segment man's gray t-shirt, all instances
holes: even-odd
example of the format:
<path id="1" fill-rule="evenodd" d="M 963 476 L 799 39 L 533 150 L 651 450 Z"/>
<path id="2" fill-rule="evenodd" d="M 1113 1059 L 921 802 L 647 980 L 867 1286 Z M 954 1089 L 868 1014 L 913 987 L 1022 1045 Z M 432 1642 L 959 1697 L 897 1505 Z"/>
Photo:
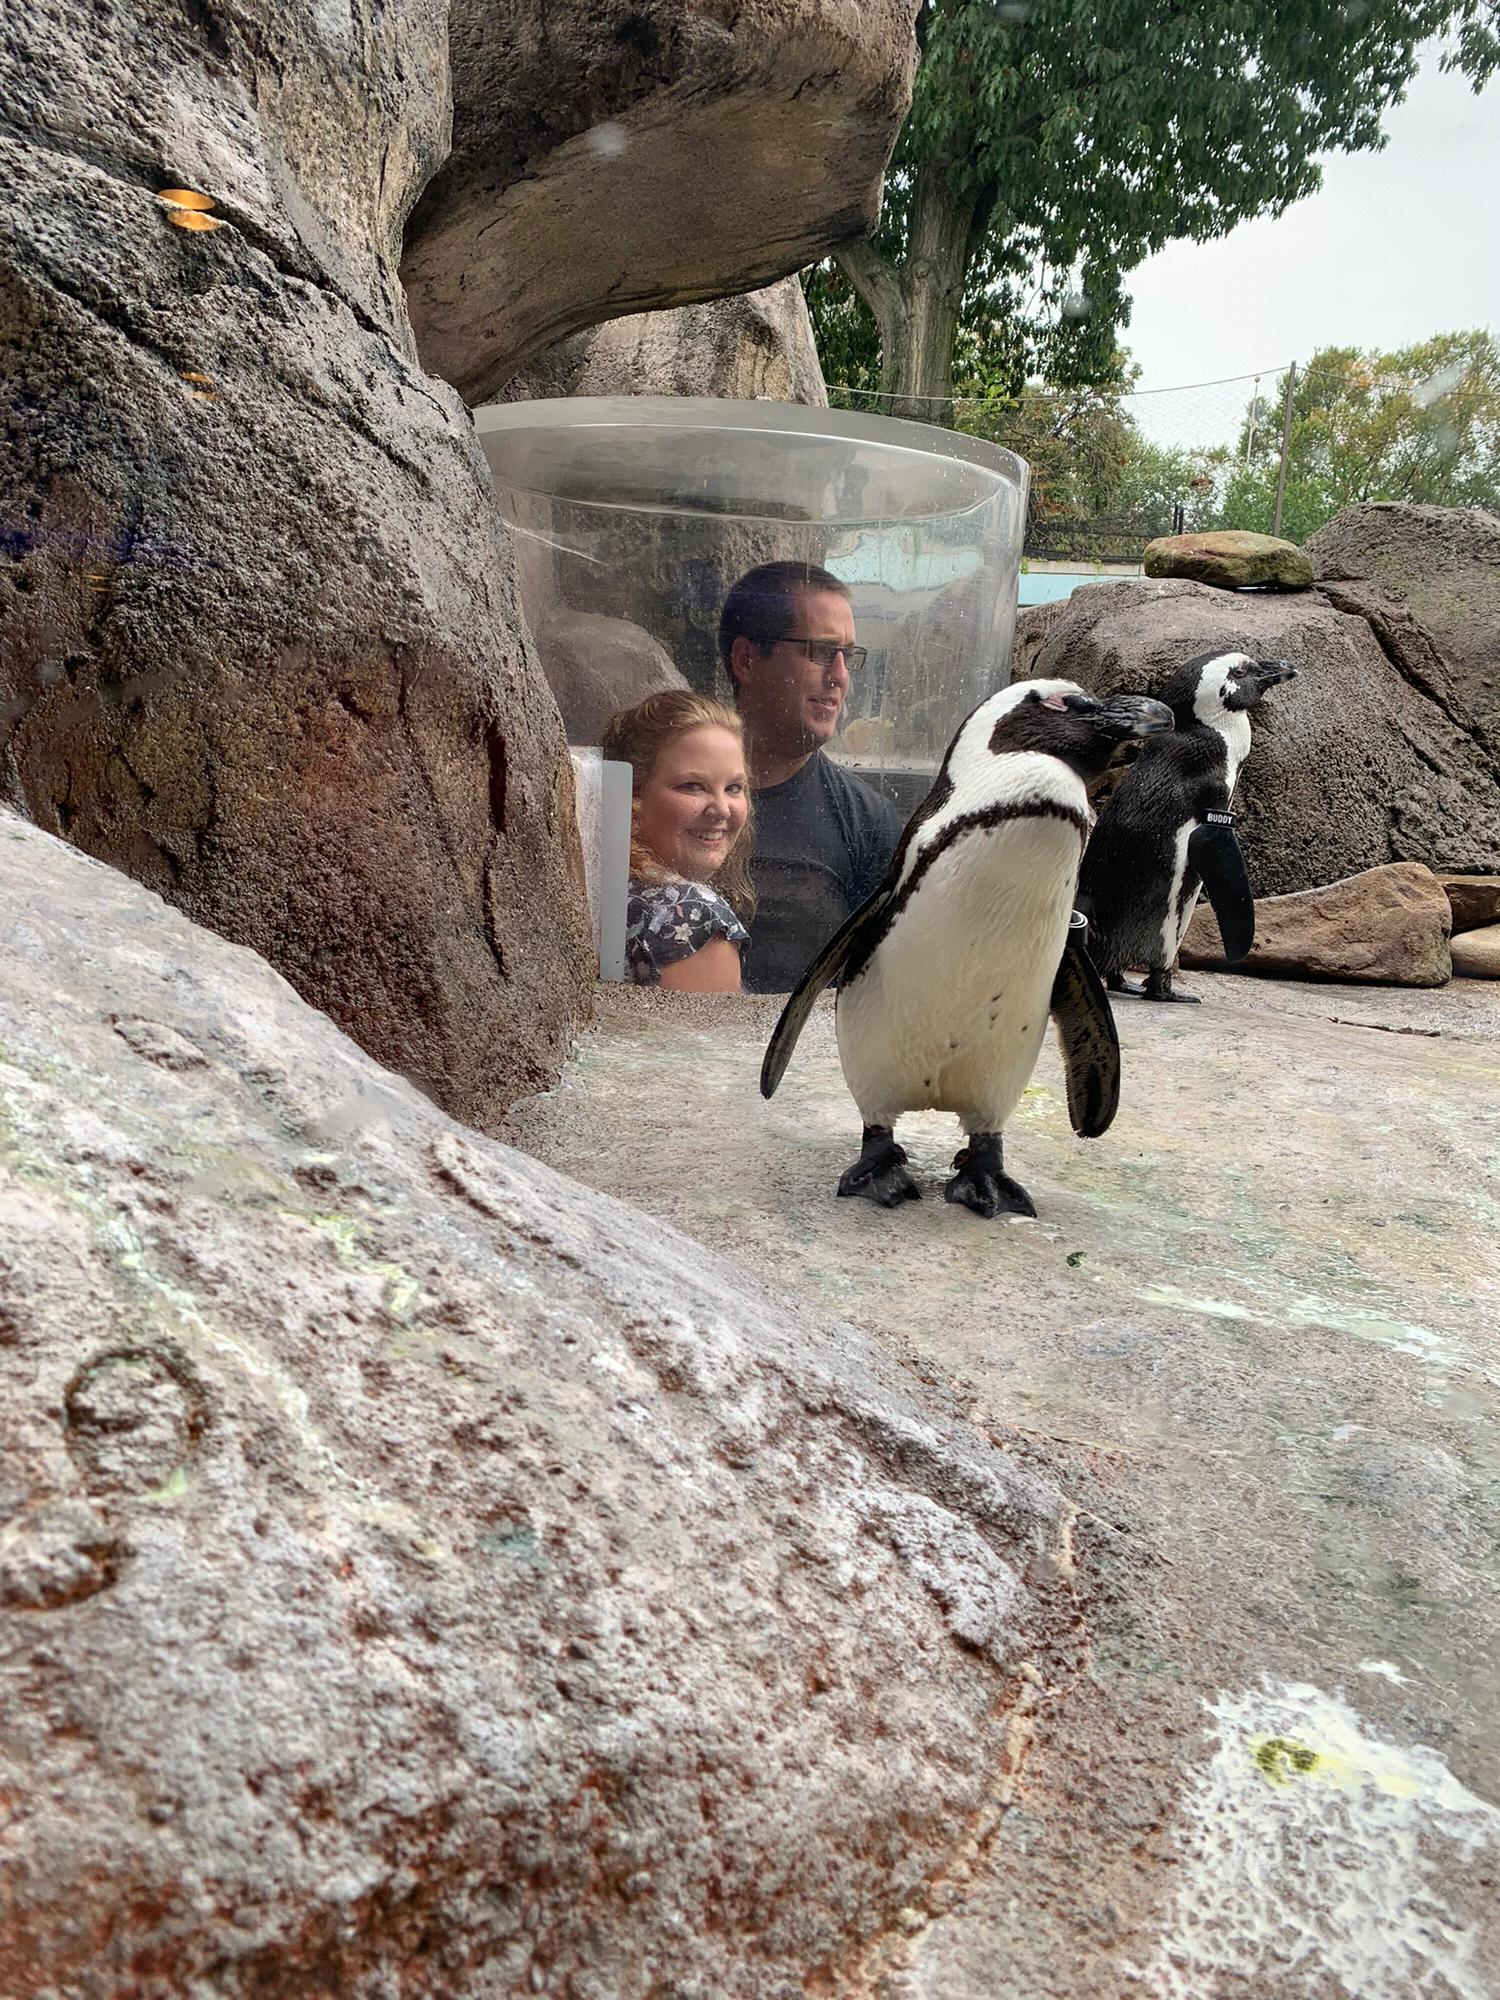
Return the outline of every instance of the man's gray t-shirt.
<path id="1" fill-rule="evenodd" d="M 823 944 L 882 881 L 905 822 L 896 807 L 873 788 L 817 751 L 790 780 L 752 792 L 755 820 L 751 872 L 758 899 L 745 965 L 744 984 L 749 991 L 790 992 Z"/>

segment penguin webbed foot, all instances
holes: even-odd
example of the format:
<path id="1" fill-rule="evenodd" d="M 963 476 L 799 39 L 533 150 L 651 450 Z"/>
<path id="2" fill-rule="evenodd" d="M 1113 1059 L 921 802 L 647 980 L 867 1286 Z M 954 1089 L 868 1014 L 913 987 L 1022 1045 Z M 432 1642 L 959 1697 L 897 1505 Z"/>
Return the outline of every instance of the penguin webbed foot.
<path id="1" fill-rule="evenodd" d="M 953 1161 L 956 1172 L 944 1187 L 946 1201 L 966 1206 L 986 1220 L 1002 1214 L 1036 1217 L 1036 1209 L 1027 1191 L 1003 1171 L 1002 1136 L 998 1133 L 974 1133 L 969 1135 L 969 1143 L 956 1154 Z"/>
<path id="2" fill-rule="evenodd" d="M 1180 992 L 1173 989 L 1171 968 L 1152 968 L 1148 972 L 1142 995 L 1145 999 L 1160 1002 L 1174 1002 L 1184 1004 L 1201 1004 L 1200 996 Z"/>
<path id="3" fill-rule="evenodd" d="M 892 1127 L 866 1126 L 863 1131 L 862 1148 L 859 1158 L 840 1178 L 837 1188 L 839 1197 L 866 1195 L 883 1207 L 892 1208 L 904 1201 L 920 1199 L 920 1188 L 906 1169 L 907 1155 L 895 1139 Z"/>
<path id="4" fill-rule="evenodd" d="M 1144 985 L 1132 985 L 1122 974 L 1115 972 L 1106 975 L 1105 982 L 1109 992 L 1127 997 L 1146 998 Z"/>

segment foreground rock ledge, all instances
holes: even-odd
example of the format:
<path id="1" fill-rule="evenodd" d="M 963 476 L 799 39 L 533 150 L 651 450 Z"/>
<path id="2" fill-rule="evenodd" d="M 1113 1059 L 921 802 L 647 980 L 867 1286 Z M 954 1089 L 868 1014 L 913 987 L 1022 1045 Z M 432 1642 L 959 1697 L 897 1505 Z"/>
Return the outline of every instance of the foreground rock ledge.
<path id="1" fill-rule="evenodd" d="M 1053 1636 L 1071 1621 L 1064 1506 L 944 1413 L 853 1329 L 769 1296 L 744 1273 L 663 1227 L 455 1124 L 368 1059 L 253 955 L 194 927 L 143 889 L 0 813 L 0 923 L 11 943 L 0 981 L 0 1639 L 8 1671 L 0 1766 L 0 1955 L 6 1996 L 355 1995 L 785 1996 L 858 1990 L 886 1932 L 913 1927 L 1000 1817 L 1027 1690 L 1068 1670 Z"/>

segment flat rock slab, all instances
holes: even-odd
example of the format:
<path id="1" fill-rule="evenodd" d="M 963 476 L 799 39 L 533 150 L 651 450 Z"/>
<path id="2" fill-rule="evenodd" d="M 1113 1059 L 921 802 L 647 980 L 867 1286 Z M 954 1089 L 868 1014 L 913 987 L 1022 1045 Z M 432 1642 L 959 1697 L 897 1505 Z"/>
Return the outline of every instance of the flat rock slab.
<path id="1" fill-rule="evenodd" d="M 1143 564 L 1147 576 L 1185 578 L 1227 589 L 1258 587 L 1291 590 L 1310 588 L 1313 581 L 1313 565 L 1297 545 L 1285 539 L 1244 531 L 1227 530 L 1156 538 L 1145 546 Z"/>
<path id="2" fill-rule="evenodd" d="M 1072 1507 L 869 1336 L 765 1288 L 743 1268 L 455 1123 L 359 1051 L 252 954 L 201 931 L 126 879 L 0 812 L 0 1661 L 0 1990 L 7 2000 L 258 2000 L 291 1994 L 445 2000 L 546 1993 L 574 2000 L 781 2000 L 874 1987 L 887 1954 L 930 1923 L 992 1844 L 1011 1796 L 1029 1715 L 1081 1671 Z"/>
<path id="3" fill-rule="evenodd" d="M 1500 1685 L 1500 1335 L 1500 989 L 1467 980 L 1433 991 L 1277 984 L 1192 974 L 1201 1008 L 1120 1008 L 1125 1093 L 1115 1129 L 1093 1145 L 1073 1139 L 1050 1046 L 1008 1134 L 1007 1166 L 1037 1197 L 1039 1219 L 986 1225 L 937 1198 L 957 1138 L 952 1120 L 914 1117 L 901 1128 L 926 1198 L 892 1215 L 832 1193 L 859 1129 L 837 1069 L 829 1003 L 819 1005 L 776 1099 L 759 1101 L 755 1075 L 777 1003 L 612 993 L 556 1093 L 522 1108 L 513 1130 L 545 1157 L 904 1346 L 966 1385 L 975 1417 L 1016 1451 L 1062 1456 L 1079 1515 L 1079 1560 L 1099 1577 L 1082 1680 L 1056 1701 L 989 1859 L 945 1916 L 913 1931 L 907 1989 L 953 2000 L 1235 2000 L 1500 1992 Z M 1116 1568 L 1131 1550 L 1147 1556 L 1149 1589 Z"/>
<path id="4" fill-rule="evenodd" d="M 1437 878 L 1447 895 L 1452 913 L 1453 935 L 1500 923 L 1500 875 L 1465 875 L 1438 872 Z"/>
<path id="5" fill-rule="evenodd" d="M 1453 941 L 1452 952 L 1455 972 L 1473 978 L 1500 979 L 1500 922 L 1468 931 Z"/>
<path id="6" fill-rule="evenodd" d="M 1401 986 L 1433 987 L 1444 984 L 1453 972 L 1449 943 L 1452 911 L 1439 879 L 1418 863 L 1397 863 L 1368 870 L 1321 888 L 1256 900 L 1255 941 L 1250 954 L 1230 967 L 1233 972 Z M 1223 945 L 1212 910 L 1201 901 L 1184 936 L 1181 959 L 1186 966 L 1224 967 Z"/>

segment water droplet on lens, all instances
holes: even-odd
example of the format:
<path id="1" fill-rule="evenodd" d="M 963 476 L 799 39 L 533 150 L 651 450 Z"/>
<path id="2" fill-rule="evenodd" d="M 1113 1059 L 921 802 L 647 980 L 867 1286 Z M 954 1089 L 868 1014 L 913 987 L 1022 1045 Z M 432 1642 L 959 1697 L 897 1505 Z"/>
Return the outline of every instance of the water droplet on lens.
<path id="1" fill-rule="evenodd" d="M 1469 363 L 1464 359 L 1438 371 L 1414 386 L 1412 390 L 1412 398 L 1418 408 L 1426 408 L 1443 397 L 1449 394 L 1461 384 L 1468 372 Z"/>

